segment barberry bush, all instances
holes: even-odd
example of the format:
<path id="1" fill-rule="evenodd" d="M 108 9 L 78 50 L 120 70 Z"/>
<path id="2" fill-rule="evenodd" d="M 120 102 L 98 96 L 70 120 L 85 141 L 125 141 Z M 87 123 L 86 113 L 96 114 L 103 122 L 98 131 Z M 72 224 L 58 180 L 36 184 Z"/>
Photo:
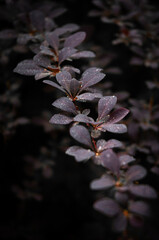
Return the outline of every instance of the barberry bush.
<path id="1" fill-rule="evenodd" d="M 2 239 L 46 239 L 53 238 L 102 240 L 107 239 L 125 240 L 132 239 L 136 240 L 141 239 L 147 240 L 158 239 L 159 235 L 157 218 L 159 214 L 158 198 L 159 166 L 159 141 L 158 137 L 159 123 L 158 87 L 159 41 L 158 37 L 159 15 L 156 2 L 124 0 L 107 1 L 97 0 L 85 2 L 69 1 L 43 1 L 7 0 L 2 3 L 1 14 L 2 28 L 0 32 L 2 73 L 0 103 L 0 129 L 3 161 L 2 168 L 3 185 L 2 190 L 3 195 L 2 202 L 6 209 L 2 215 Z"/>

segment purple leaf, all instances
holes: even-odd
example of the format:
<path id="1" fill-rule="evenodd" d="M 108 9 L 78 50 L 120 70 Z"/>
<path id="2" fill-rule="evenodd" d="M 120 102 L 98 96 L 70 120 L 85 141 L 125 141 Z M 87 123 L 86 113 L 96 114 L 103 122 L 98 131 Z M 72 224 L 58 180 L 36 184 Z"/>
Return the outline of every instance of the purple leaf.
<path id="1" fill-rule="evenodd" d="M 70 155 L 75 157 L 76 161 L 80 162 L 86 160 L 90 159 L 91 157 L 95 155 L 96 154 L 89 149 L 85 149 L 81 147 L 77 146 L 73 146 L 69 148 L 68 148 L 66 152 L 66 154 Z"/>
<path id="2" fill-rule="evenodd" d="M 70 73 L 66 71 L 63 71 L 59 73 L 56 75 L 56 78 L 59 84 L 63 86 L 63 84 L 66 80 L 70 80 L 69 81 L 73 78 L 72 77 Z"/>
<path id="3" fill-rule="evenodd" d="M 127 171 L 126 174 L 126 178 L 128 182 L 131 182 L 141 179 L 145 177 L 147 172 L 145 168 L 139 165 L 133 165 L 135 166 L 131 166 Z"/>
<path id="4" fill-rule="evenodd" d="M 45 55 L 54 56 L 55 58 L 55 53 L 54 55 L 53 51 L 50 51 L 52 50 L 44 45 L 41 45 L 40 48 L 40 54 L 41 52 L 44 56 L 45 53 Z"/>
<path id="5" fill-rule="evenodd" d="M 130 192 L 135 195 L 139 197 L 154 199 L 157 198 L 157 194 L 156 192 L 151 186 L 147 185 L 131 185 L 129 188 Z"/>
<path id="6" fill-rule="evenodd" d="M 89 117 L 83 114 L 79 114 L 75 116 L 77 117 L 74 118 L 74 121 L 86 123 L 92 123 L 93 125 L 94 121 L 91 117 Z"/>
<path id="7" fill-rule="evenodd" d="M 71 57 L 71 55 L 75 53 L 77 50 L 73 48 L 69 47 L 65 47 L 59 51 L 59 64 L 60 64 L 65 60 L 70 57 Z"/>
<path id="8" fill-rule="evenodd" d="M 79 28 L 80 27 L 76 24 L 68 23 L 70 24 L 67 24 L 59 28 L 56 28 L 54 31 L 54 33 L 58 36 L 62 35 L 68 32 L 73 32 L 78 30 Z"/>
<path id="9" fill-rule="evenodd" d="M 71 35 L 72 36 L 67 37 L 64 43 L 64 47 L 71 47 L 73 48 L 77 46 L 83 42 L 86 36 L 86 33 L 84 32 L 78 32 Z"/>
<path id="10" fill-rule="evenodd" d="M 102 94 L 100 93 L 84 93 L 82 94 L 81 94 L 78 96 L 77 97 L 78 100 L 83 101 L 91 101 L 95 99 L 96 98 L 101 98 L 102 96 Z"/>
<path id="11" fill-rule="evenodd" d="M 46 39 L 49 45 L 57 52 L 58 52 L 59 44 L 59 39 L 57 35 L 53 32 L 50 32 L 46 34 Z"/>
<path id="12" fill-rule="evenodd" d="M 55 83 L 49 80 L 44 80 L 43 82 L 58 89 L 64 92 L 65 94 L 65 91 L 62 87 Z"/>
<path id="13" fill-rule="evenodd" d="M 94 190 L 98 190 L 107 189 L 115 185 L 115 181 L 112 176 L 106 175 L 98 179 L 93 180 L 90 185 L 90 188 Z"/>
<path id="14" fill-rule="evenodd" d="M 117 215 L 113 221 L 113 230 L 119 232 L 121 232 L 125 230 L 127 226 L 127 219 L 122 212 L 121 213 Z"/>
<path id="15" fill-rule="evenodd" d="M 70 74 L 74 73 L 74 72 L 79 74 L 80 72 L 80 70 L 79 69 L 72 66 L 69 66 L 65 65 L 62 69 L 65 71 L 69 72 Z M 72 59 L 72 56 L 71 57 Z"/>
<path id="16" fill-rule="evenodd" d="M 62 97 L 60 98 L 55 101 L 54 101 L 52 105 L 55 106 L 55 107 L 60 109 L 64 111 L 72 113 L 76 115 L 77 113 L 77 112 L 76 108 L 74 104 L 69 98 L 65 97 Z"/>
<path id="17" fill-rule="evenodd" d="M 72 78 L 70 73 L 65 71 L 63 71 L 61 72 L 56 75 L 57 82 L 65 89 L 66 89 L 66 91 L 70 94 L 71 94 L 70 89 L 70 82 Z"/>
<path id="18" fill-rule="evenodd" d="M 97 149 L 100 151 L 102 151 L 106 149 L 117 147 L 122 147 L 123 146 L 121 142 L 117 140 L 113 139 L 109 140 L 110 141 L 106 141 L 103 139 L 99 140 L 97 142 Z"/>
<path id="19" fill-rule="evenodd" d="M 118 175 L 119 173 L 120 165 L 119 160 L 116 154 L 110 149 L 104 151 L 100 154 L 99 158 L 100 157 L 101 164 L 105 167 L 112 171 L 112 173 Z"/>
<path id="20" fill-rule="evenodd" d="M 71 58 L 75 59 L 86 58 L 90 58 L 95 57 L 95 54 L 91 51 L 82 51 L 78 52 L 72 55 Z"/>
<path id="21" fill-rule="evenodd" d="M 159 175 L 159 167 L 155 166 L 151 168 L 151 172 L 155 174 Z"/>
<path id="22" fill-rule="evenodd" d="M 82 114 L 87 115 L 91 114 L 90 113 L 90 109 L 84 109 L 82 112 Z"/>
<path id="23" fill-rule="evenodd" d="M 55 114 L 50 120 L 49 122 L 53 124 L 61 124 L 65 125 L 70 123 L 74 120 L 70 117 L 66 116 L 62 114 Z"/>
<path id="24" fill-rule="evenodd" d="M 112 123 L 110 124 L 118 122 L 126 116 L 129 112 L 129 110 L 125 108 L 118 108 L 120 109 L 116 109 L 114 112 L 110 114 L 110 118 L 108 119 L 107 123 Z"/>
<path id="25" fill-rule="evenodd" d="M 107 198 L 103 198 L 99 200 L 94 203 L 93 207 L 98 211 L 110 217 L 112 217 L 116 215 L 116 214 L 120 212 L 120 209 L 118 205 L 114 200 Z"/>
<path id="26" fill-rule="evenodd" d="M 14 72 L 18 73 L 23 75 L 32 76 L 38 73 L 43 71 L 40 67 L 36 65 L 36 63 L 32 60 L 25 60 L 21 62 L 16 66 L 16 69 L 15 67 Z"/>
<path id="27" fill-rule="evenodd" d="M 102 119 L 107 116 L 107 115 L 114 107 L 117 101 L 117 98 L 114 96 L 107 96 L 102 98 L 101 98 L 98 103 L 98 120 Z"/>
<path id="28" fill-rule="evenodd" d="M 92 148 L 92 144 L 90 134 L 88 130 L 84 126 L 80 125 L 76 125 L 72 127 L 71 127 L 70 131 L 70 135 L 76 140 L 81 143 L 91 148 Z"/>
<path id="29" fill-rule="evenodd" d="M 86 70 L 82 75 L 81 81 L 82 83 L 81 91 L 101 81 L 105 76 L 105 74 L 99 72 L 102 70 L 98 68 L 90 68 Z"/>
<path id="30" fill-rule="evenodd" d="M 77 94 L 80 88 L 81 84 L 79 81 L 73 78 L 73 79 L 70 80 L 70 91 L 72 96 L 75 97 Z"/>
<path id="31" fill-rule="evenodd" d="M 129 155 L 125 154 L 120 156 L 119 157 L 119 161 L 121 166 L 127 165 L 129 163 L 136 160 L 135 159 L 135 158 Z"/>
<path id="32" fill-rule="evenodd" d="M 150 214 L 150 210 L 149 205 L 142 201 L 137 201 L 135 202 L 130 202 L 129 206 L 129 210 L 134 213 L 145 216 L 149 216 Z"/>
<path id="33" fill-rule="evenodd" d="M 37 80 L 50 76 L 52 74 L 49 72 L 44 72 L 40 73 L 37 73 L 35 76 L 35 80 Z"/>
<path id="34" fill-rule="evenodd" d="M 107 131 L 115 133 L 123 133 L 127 132 L 127 128 L 126 125 L 122 124 L 111 124 L 103 123 L 105 124 L 101 124 L 99 128 L 100 129 L 102 130 L 100 131 Z"/>
<path id="35" fill-rule="evenodd" d="M 36 54 L 38 55 L 35 55 L 33 59 L 37 65 L 41 66 L 45 68 L 48 68 L 46 67 L 51 66 L 50 62 L 50 58 L 49 57 L 44 55 L 40 53 Z"/>

